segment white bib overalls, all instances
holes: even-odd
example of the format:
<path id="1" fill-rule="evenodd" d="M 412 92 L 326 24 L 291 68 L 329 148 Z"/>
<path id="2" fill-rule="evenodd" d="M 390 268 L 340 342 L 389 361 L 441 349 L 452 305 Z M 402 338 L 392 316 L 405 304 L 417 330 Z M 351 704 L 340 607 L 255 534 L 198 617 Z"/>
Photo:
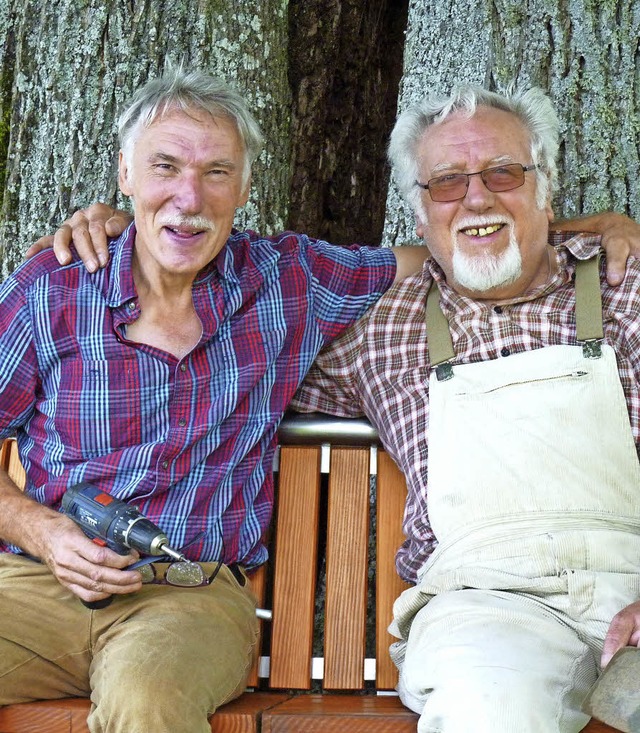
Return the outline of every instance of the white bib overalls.
<path id="1" fill-rule="evenodd" d="M 602 345 L 599 359 L 586 356 L 581 345 L 555 345 L 487 362 L 453 366 L 451 378 L 439 382 L 435 369 L 430 378 L 430 406 L 428 495 L 429 519 L 439 544 L 421 572 L 419 583 L 396 600 L 392 631 L 403 639 L 391 648 L 400 670 L 399 691 L 404 703 L 421 714 L 418 733 L 578 733 L 589 721 L 579 706 L 597 675 L 597 664 L 610 620 L 619 610 L 640 597 L 640 467 L 612 348 Z"/>

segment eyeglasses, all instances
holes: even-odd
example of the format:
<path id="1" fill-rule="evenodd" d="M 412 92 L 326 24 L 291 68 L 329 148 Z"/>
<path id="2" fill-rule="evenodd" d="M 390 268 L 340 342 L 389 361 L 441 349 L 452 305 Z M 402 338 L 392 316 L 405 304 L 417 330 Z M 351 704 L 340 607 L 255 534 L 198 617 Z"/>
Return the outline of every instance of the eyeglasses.
<path id="1" fill-rule="evenodd" d="M 433 178 L 425 184 L 416 181 L 414 184 L 428 191 L 433 202 L 451 202 L 464 198 L 468 190 L 470 176 L 479 175 L 489 191 L 496 192 L 505 192 L 522 186 L 525 181 L 525 173 L 539 167 L 535 164 L 524 166 L 518 163 L 513 163 L 489 168 L 473 173 L 461 173 L 449 174 Z"/>
<path id="2" fill-rule="evenodd" d="M 155 563 L 159 561 L 158 557 L 146 557 L 139 560 L 127 568 L 131 570 L 138 570 L 142 577 L 142 584 L 150 584 L 169 585 L 181 587 L 197 587 L 211 584 L 220 571 L 225 551 L 224 537 L 220 527 L 220 534 L 222 546 L 220 557 L 211 575 L 207 576 L 204 568 L 200 563 L 188 560 L 174 561 L 167 565 L 163 576 L 159 578 Z M 180 548 L 181 552 L 201 539 L 205 533 L 201 532 Z"/>
<path id="3" fill-rule="evenodd" d="M 167 566 L 163 577 L 158 577 L 157 566 L 146 557 L 147 562 L 141 561 L 130 566 L 142 574 L 142 584 L 152 584 L 169 585 L 181 587 L 196 587 L 210 585 L 218 574 L 222 565 L 222 560 L 218 561 L 211 575 L 207 575 L 204 568 L 199 563 L 191 561 L 174 561 Z"/>

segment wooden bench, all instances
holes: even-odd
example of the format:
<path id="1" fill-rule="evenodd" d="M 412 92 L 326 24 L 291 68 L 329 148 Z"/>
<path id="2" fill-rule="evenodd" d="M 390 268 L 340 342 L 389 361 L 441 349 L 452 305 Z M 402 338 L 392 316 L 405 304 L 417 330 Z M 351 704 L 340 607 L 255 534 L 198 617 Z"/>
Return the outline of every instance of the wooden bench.
<path id="1" fill-rule="evenodd" d="M 249 690 L 239 699 L 221 708 L 211 719 L 211 732 L 223 733 L 415 733 L 417 715 L 403 707 L 393 690 L 398 676 L 387 652 L 392 639 L 387 632 L 393 601 L 405 586 L 395 573 L 394 554 L 402 541 L 401 520 L 406 493 L 404 478 L 388 455 L 378 446 L 376 433 L 365 420 L 339 420 L 322 416 L 297 416 L 285 418 L 280 431 L 281 446 L 277 470 L 277 501 L 271 562 L 252 577 L 252 584 L 262 606 L 273 609 L 273 621 L 263 623 L 262 654 L 249 680 Z M 89 701 L 82 698 L 11 705 L 0 709 L 0 733 L 85 733 Z M 1 445 L 0 463 L 20 486 L 25 482 L 14 440 Z M 612 733 L 616 730 L 593 720 L 584 731 L 588 733 Z M 376 477 L 375 499 L 370 489 L 372 474 Z"/>

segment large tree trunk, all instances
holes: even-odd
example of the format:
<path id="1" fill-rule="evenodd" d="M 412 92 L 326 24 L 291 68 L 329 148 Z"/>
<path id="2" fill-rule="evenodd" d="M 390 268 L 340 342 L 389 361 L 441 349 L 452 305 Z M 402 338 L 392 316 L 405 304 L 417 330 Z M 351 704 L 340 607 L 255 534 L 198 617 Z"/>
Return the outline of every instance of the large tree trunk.
<path id="1" fill-rule="evenodd" d="M 275 231 L 284 225 L 338 242 L 377 242 L 381 239 L 386 201 L 385 244 L 414 240 L 414 222 L 393 187 L 386 196 L 388 173 L 383 154 L 393 121 L 404 46 L 405 54 L 401 107 L 418 98 L 424 88 L 449 89 L 455 80 L 470 80 L 501 88 L 512 78 L 550 90 L 563 119 L 562 182 L 555 209 L 561 215 L 612 208 L 640 216 L 638 133 L 639 90 L 638 53 L 640 18 L 631 0 L 602 6 L 570 0 L 554 3 L 542 0 L 463 3 L 441 0 L 435 4 L 404 0 L 290 0 L 290 19 L 286 0 L 187 0 L 179 4 L 166 1 L 58 0 L 46 6 L 31 0 L 0 0 L 0 179 L 6 172 L 6 187 L 0 186 L 0 233 L 4 246 L 3 275 L 21 261 L 25 247 L 38 235 L 53 228 L 69 212 L 96 199 L 116 201 L 114 117 L 134 88 L 162 68 L 167 57 L 212 70 L 246 92 L 264 129 L 268 147 L 255 169 L 252 199 L 237 225 Z M 402 36 L 409 11 L 406 45 Z"/>
<path id="2" fill-rule="evenodd" d="M 426 89 L 448 92 L 456 81 L 473 82 L 502 90 L 514 79 L 518 84 L 539 86 L 550 94 L 561 119 L 560 184 L 554 207 L 559 217 L 615 209 L 640 219 L 640 153 L 639 149 L 640 89 L 640 60 L 639 56 L 640 16 L 636 0 L 597 3 L 589 0 L 503 0 L 461 3 L 457 0 L 441 0 L 435 3 L 411 0 L 400 105 L 401 109 L 418 100 Z M 416 239 L 412 215 L 392 185 L 388 196 L 385 243 L 395 244 Z"/>
<path id="3" fill-rule="evenodd" d="M 386 162 L 386 143 L 395 118 L 409 0 L 290 0 L 290 75 L 293 99 L 292 133 L 293 167 L 289 224 L 292 229 L 307 231 L 336 243 L 362 242 L 379 244 L 383 225 L 389 172 Z"/>
<path id="4" fill-rule="evenodd" d="M 116 117 L 133 90 L 161 71 L 168 60 L 210 70 L 245 92 L 268 140 L 267 148 L 255 167 L 252 198 L 237 223 L 270 230 L 283 228 L 287 218 L 290 172 L 289 112 L 291 103 L 287 78 L 288 38 L 287 4 L 281 0 L 243 0 L 241 4 L 220 0 L 146 0 L 106 2 L 102 0 L 55 0 L 47 4 L 36 0 L 0 0 L 0 153 L 5 179 L 0 218 L 0 238 L 4 245 L 3 277 L 22 260 L 25 248 L 40 234 L 48 232 L 72 211 L 96 200 L 119 202 L 116 181 Z"/>

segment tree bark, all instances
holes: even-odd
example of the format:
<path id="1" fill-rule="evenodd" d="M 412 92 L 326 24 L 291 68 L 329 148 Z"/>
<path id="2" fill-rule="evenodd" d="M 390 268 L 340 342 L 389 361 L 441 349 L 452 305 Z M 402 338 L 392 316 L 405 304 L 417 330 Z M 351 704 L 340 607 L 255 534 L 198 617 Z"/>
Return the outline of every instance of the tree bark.
<path id="1" fill-rule="evenodd" d="M 523 86 L 538 86 L 550 94 L 561 121 L 561 147 L 559 163 L 559 189 L 554 201 L 556 214 L 564 217 L 612 209 L 640 219 L 640 152 L 639 148 L 640 110 L 640 14 L 635 0 L 597 2 L 593 0 L 480 0 L 472 4 L 446 0 L 433 3 L 414 0 L 410 4 L 400 108 L 419 100 L 425 89 L 449 92 L 454 82 L 473 82 L 502 91 L 512 80 Z M 415 240 L 415 221 L 393 185 L 388 195 L 384 242 L 391 245 Z"/>
<path id="2" fill-rule="evenodd" d="M 238 225 L 270 230 L 282 229 L 287 219 L 290 170 L 289 112 L 291 103 L 287 74 L 288 45 L 287 4 L 281 0 L 245 0 L 241 3 L 230 3 L 225 0 L 113 0 L 55 0 L 49 4 L 33 0 L 2 0 L 0 19 L 0 154 L 5 162 L 0 232 L 3 249 L 3 278 L 22 260 L 25 248 L 40 235 L 50 231 L 71 212 L 96 200 L 123 204 L 117 190 L 116 163 L 117 146 L 115 120 L 134 89 L 161 72 L 167 61 L 203 68 L 226 79 L 247 96 L 265 134 L 267 147 L 254 169 L 253 191 L 248 205 L 238 218 Z"/>
<path id="3" fill-rule="evenodd" d="M 293 100 L 292 121 L 293 173 L 290 203 L 290 228 L 309 232 L 333 242 L 345 244 L 356 241 L 373 244 L 379 244 L 383 225 L 389 172 L 386 162 L 386 146 L 396 113 L 398 89 L 402 72 L 402 57 L 409 0 L 290 0 L 290 76 Z"/>

